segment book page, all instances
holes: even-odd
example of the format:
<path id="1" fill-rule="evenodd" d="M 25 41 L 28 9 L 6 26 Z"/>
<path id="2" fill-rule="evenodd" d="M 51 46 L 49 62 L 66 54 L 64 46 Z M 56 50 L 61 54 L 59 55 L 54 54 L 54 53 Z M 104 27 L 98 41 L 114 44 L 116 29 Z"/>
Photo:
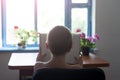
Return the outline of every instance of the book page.
<path id="1" fill-rule="evenodd" d="M 79 57 L 80 52 L 79 54 L 80 50 L 80 35 L 78 34 L 72 34 L 72 47 L 70 51 L 66 56 L 66 62 L 69 64 L 75 64 L 76 62 L 75 57 Z"/>

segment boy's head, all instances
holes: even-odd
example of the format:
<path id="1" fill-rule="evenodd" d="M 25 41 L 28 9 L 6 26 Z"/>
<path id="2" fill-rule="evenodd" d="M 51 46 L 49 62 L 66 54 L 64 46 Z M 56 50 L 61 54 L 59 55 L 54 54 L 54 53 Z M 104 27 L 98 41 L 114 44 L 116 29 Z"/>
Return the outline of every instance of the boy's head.
<path id="1" fill-rule="evenodd" d="M 58 55 L 64 55 L 68 52 L 69 52 L 72 46 L 72 36 L 70 31 L 67 27 L 63 26 L 55 26 L 49 33 L 47 37 L 47 45 L 50 50 L 51 51 L 53 55 L 57 56 Z"/>

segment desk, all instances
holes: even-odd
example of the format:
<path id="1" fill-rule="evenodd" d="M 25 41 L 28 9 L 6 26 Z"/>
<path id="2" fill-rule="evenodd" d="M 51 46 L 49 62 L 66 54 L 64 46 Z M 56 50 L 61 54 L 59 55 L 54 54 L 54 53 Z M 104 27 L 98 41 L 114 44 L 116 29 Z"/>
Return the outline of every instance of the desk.
<path id="1" fill-rule="evenodd" d="M 12 54 L 9 61 L 8 65 L 9 69 L 15 70 L 19 70 L 19 80 L 23 80 L 25 76 L 31 76 L 33 73 L 33 69 L 36 62 L 36 58 L 38 53 L 12 53 Z M 98 58 L 95 54 L 91 54 L 88 56 L 84 56 L 82 57 L 83 61 L 83 67 L 87 68 L 90 67 L 108 67 L 109 65 L 109 63 L 105 60 L 99 57 Z"/>

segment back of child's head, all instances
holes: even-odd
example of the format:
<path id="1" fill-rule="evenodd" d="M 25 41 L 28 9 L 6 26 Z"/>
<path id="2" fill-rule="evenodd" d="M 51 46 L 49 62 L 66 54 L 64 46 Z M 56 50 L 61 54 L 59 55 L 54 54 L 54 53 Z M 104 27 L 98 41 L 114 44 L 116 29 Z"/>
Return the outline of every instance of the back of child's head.
<path id="1" fill-rule="evenodd" d="M 48 46 L 53 55 L 57 56 L 61 55 L 65 55 L 68 51 L 69 52 L 72 46 L 72 36 L 70 31 L 67 27 L 63 26 L 56 26 L 51 30 L 50 31 L 47 38 Z"/>

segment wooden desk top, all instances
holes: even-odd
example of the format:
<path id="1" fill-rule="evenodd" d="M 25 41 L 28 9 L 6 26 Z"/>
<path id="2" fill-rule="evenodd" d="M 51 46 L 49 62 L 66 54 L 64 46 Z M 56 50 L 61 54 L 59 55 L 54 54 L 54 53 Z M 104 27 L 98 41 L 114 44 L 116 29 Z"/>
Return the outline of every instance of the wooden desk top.
<path id="1" fill-rule="evenodd" d="M 8 65 L 9 69 L 33 69 L 34 66 L 36 62 L 36 58 L 38 53 L 12 53 L 12 54 L 9 61 Z M 95 54 L 91 54 L 88 56 L 84 56 L 82 57 L 83 61 L 83 67 L 108 67 L 109 66 L 109 62 L 108 62 L 105 60 L 99 57 L 98 58 Z"/>
<path id="2" fill-rule="evenodd" d="M 90 54 L 89 56 L 82 56 L 83 62 L 83 67 L 87 67 L 85 68 L 89 67 L 87 68 L 92 67 L 109 67 L 110 63 L 109 65 L 109 62 L 104 59 L 103 59 L 99 57 L 94 54 Z"/>

